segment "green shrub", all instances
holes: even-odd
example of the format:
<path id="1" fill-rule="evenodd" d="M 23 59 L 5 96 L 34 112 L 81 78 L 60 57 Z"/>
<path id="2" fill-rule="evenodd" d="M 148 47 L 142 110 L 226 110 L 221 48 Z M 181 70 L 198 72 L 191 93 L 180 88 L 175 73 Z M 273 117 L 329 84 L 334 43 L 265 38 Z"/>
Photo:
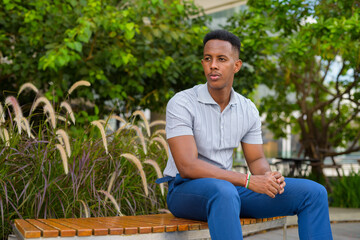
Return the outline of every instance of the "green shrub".
<path id="1" fill-rule="evenodd" d="M 332 200 L 330 204 L 331 206 L 335 207 L 356 208 L 360 208 L 360 171 L 356 172 L 351 170 L 350 175 L 341 177 L 331 181 L 333 192 L 329 196 Z"/>

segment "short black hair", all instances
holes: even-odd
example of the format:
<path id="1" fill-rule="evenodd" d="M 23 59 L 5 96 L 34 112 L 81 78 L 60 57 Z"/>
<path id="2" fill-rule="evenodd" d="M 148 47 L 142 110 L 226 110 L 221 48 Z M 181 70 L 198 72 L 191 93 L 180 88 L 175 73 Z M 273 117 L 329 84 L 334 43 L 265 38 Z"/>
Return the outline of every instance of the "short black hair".
<path id="1" fill-rule="evenodd" d="M 219 29 L 218 30 L 214 30 L 206 34 L 203 40 L 203 45 L 205 48 L 205 44 L 210 40 L 219 40 L 228 41 L 232 46 L 233 48 L 237 53 L 239 57 L 240 51 L 241 43 L 239 38 L 235 35 L 232 33 L 225 30 Z"/>

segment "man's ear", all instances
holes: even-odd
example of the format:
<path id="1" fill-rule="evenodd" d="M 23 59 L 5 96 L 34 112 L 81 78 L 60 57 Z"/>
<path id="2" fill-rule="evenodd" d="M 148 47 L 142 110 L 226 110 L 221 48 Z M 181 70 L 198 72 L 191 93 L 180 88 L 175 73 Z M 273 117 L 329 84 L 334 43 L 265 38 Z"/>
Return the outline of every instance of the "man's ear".
<path id="1" fill-rule="evenodd" d="M 236 73 L 240 70 L 242 65 L 242 61 L 239 59 L 235 62 L 234 75 Z"/>

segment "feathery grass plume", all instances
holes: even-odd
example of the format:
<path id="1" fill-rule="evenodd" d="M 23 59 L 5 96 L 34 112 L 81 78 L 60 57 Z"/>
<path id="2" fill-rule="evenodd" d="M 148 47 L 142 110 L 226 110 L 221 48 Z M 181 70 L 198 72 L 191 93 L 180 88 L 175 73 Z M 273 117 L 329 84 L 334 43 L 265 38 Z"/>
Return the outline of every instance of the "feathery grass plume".
<path id="1" fill-rule="evenodd" d="M 136 115 L 139 115 L 142 119 L 145 125 L 145 128 L 147 132 L 148 136 L 150 136 L 150 129 L 148 121 L 145 116 L 145 115 L 142 111 L 138 110 L 136 111 L 131 115 L 135 118 Z"/>
<path id="2" fill-rule="evenodd" d="M 45 105 L 43 109 L 45 114 L 47 114 L 53 128 L 54 130 L 56 127 L 56 117 L 55 112 L 52 106 L 53 105 Z"/>
<path id="3" fill-rule="evenodd" d="M 111 132 L 114 132 L 114 129 L 110 126 L 108 122 L 104 120 L 98 120 L 102 125 L 103 123 L 104 128 L 109 128 Z"/>
<path id="4" fill-rule="evenodd" d="M 29 89 L 32 90 L 36 93 L 38 93 L 38 89 L 31 83 L 26 83 L 22 85 L 21 84 L 20 90 L 18 92 L 18 97 L 25 89 Z"/>
<path id="5" fill-rule="evenodd" d="M 73 124 L 75 124 L 75 117 L 72 109 L 70 105 L 70 104 L 65 101 L 62 101 L 60 105 L 60 108 L 65 108 L 65 109 L 70 116 L 71 121 L 72 119 Z"/>
<path id="6" fill-rule="evenodd" d="M 155 141 L 159 142 L 164 148 L 166 151 L 167 157 L 169 157 L 168 148 L 167 142 L 165 140 L 162 136 L 158 135 L 157 137 L 152 138 L 151 142 L 150 140 L 150 144 L 151 144 Z"/>
<path id="7" fill-rule="evenodd" d="M 121 216 L 125 216 L 121 213 L 120 208 L 115 199 L 109 192 L 102 190 L 98 190 L 98 192 L 100 192 L 104 194 L 105 196 L 109 198 L 114 205 L 120 217 Z"/>
<path id="8" fill-rule="evenodd" d="M 85 218 L 89 218 L 90 216 L 90 210 L 86 203 L 82 200 L 78 200 L 80 203 L 81 201 L 83 208 L 84 206 Z"/>
<path id="9" fill-rule="evenodd" d="M 113 115 L 110 116 L 110 119 L 115 119 L 119 121 L 124 124 L 127 124 L 127 121 L 121 117 L 113 114 Z"/>
<path id="10" fill-rule="evenodd" d="M 37 98 L 35 102 L 33 104 L 30 110 L 29 116 L 36 108 L 37 108 L 40 103 L 44 103 L 44 104 L 52 107 L 51 103 L 50 102 L 47 98 L 42 96 L 42 97 Z"/>
<path id="11" fill-rule="evenodd" d="M 108 153 L 108 149 L 106 136 L 104 126 L 102 125 L 100 120 L 94 120 L 96 121 L 92 121 L 91 124 L 97 126 L 99 128 L 102 138 L 104 146 L 106 153 L 107 155 Z"/>
<path id="12" fill-rule="evenodd" d="M 172 213 L 167 209 L 158 209 L 158 212 L 161 213 Z"/>
<path id="13" fill-rule="evenodd" d="M 159 125 L 164 125 L 165 126 L 166 125 L 166 121 L 162 120 L 156 120 L 152 122 L 149 124 L 149 127 L 151 127 Z"/>
<path id="14" fill-rule="evenodd" d="M 5 146 L 10 146 L 10 139 L 9 134 L 7 130 L 8 129 L 2 128 L 0 128 L 0 135 L 1 139 L 5 142 Z"/>
<path id="15" fill-rule="evenodd" d="M 21 134 L 21 128 L 22 130 L 21 123 L 23 116 L 23 114 L 19 104 L 16 98 L 12 96 L 10 96 L 6 98 L 5 103 L 7 105 L 11 105 L 14 111 L 15 115 L 15 120 L 17 124 L 19 134 Z"/>
<path id="16" fill-rule="evenodd" d="M 117 130 L 115 133 L 115 137 L 116 136 L 124 129 L 131 124 L 129 123 L 127 123 L 125 124 L 118 129 Z"/>
<path id="17" fill-rule="evenodd" d="M 91 83 L 87 81 L 84 80 L 80 80 L 80 81 L 75 82 L 70 88 L 68 91 L 69 96 L 77 87 L 82 86 L 87 86 L 87 87 L 91 86 Z"/>
<path id="18" fill-rule="evenodd" d="M 59 150 L 62 160 L 65 173 L 66 174 L 68 174 L 68 163 L 66 153 L 64 148 L 61 144 L 57 144 L 55 145 L 58 150 Z"/>
<path id="19" fill-rule="evenodd" d="M 0 126 L 1 124 L 1 123 L 5 123 L 5 112 L 3 108 L 1 102 L 0 104 Z"/>
<path id="20" fill-rule="evenodd" d="M 165 129 L 159 129 L 155 131 L 153 135 L 154 136 L 164 134 L 162 135 L 166 136 L 166 132 Z"/>
<path id="21" fill-rule="evenodd" d="M 157 162 L 151 159 L 147 159 L 143 162 L 152 166 L 153 166 L 156 172 L 158 178 L 162 178 L 163 176 L 160 168 Z M 162 196 L 164 196 L 164 183 L 160 183 L 162 184 L 159 184 Z"/>
<path id="22" fill-rule="evenodd" d="M 139 170 L 143 185 L 146 197 L 147 195 L 148 197 L 148 190 L 146 177 L 145 173 L 143 169 L 143 167 L 139 159 L 135 156 L 134 155 L 129 153 L 124 153 L 126 154 L 121 154 L 121 156 L 129 160 L 135 164 L 138 169 Z"/>
<path id="23" fill-rule="evenodd" d="M 67 123 L 69 125 L 71 125 L 71 122 L 67 119 L 64 117 L 57 114 L 56 115 L 56 119 Z M 44 121 L 47 122 L 47 121 L 48 120 Z"/>
<path id="24" fill-rule="evenodd" d="M 144 136 L 143 135 L 140 129 L 140 128 L 135 125 L 131 125 L 130 128 L 135 130 L 136 131 L 139 138 L 143 147 L 143 150 L 146 155 L 147 153 L 147 149 Z"/>
<path id="25" fill-rule="evenodd" d="M 110 179 L 107 191 L 108 192 L 110 193 L 114 182 L 116 177 L 116 172 L 113 172 Z M 107 197 L 108 198 L 106 195 L 105 201 L 107 201 Z"/>
<path id="26" fill-rule="evenodd" d="M 27 119 L 24 117 L 22 117 L 22 126 L 24 130 L 28 133 L 28 137 L 30 138 L 32 136 L 29 123 Z"/>
<path id="27" fill-rule="evenodd" d="M 69 138 L 67 133 L 62 129 L 58 129 L 56 132 L 56 136 L 57 135 L 59 140 L 61 144 L 65 145 L 66 153 L 67 151 L 67 155 L 70 159 L 71 153 L 71 151 Z"/>

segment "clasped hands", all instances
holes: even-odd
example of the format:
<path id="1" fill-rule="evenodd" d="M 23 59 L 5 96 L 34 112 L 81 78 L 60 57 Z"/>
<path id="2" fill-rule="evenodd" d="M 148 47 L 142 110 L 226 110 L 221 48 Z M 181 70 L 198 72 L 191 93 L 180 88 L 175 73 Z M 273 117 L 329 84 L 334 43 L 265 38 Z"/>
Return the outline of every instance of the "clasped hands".
<path id="1" fill-rule="evenodd" d="M 286 184 L 285 179 L 280 172 L 267 172 L 263 175 L 253 175 L 251 176 L 251 180 L 249 185 L 249 189 L 255 192 L 260 193 L 266 194 L 270 197 L 274 199 L 277 194 L 281 194 L 284 192 L 284 188 Z"/>

